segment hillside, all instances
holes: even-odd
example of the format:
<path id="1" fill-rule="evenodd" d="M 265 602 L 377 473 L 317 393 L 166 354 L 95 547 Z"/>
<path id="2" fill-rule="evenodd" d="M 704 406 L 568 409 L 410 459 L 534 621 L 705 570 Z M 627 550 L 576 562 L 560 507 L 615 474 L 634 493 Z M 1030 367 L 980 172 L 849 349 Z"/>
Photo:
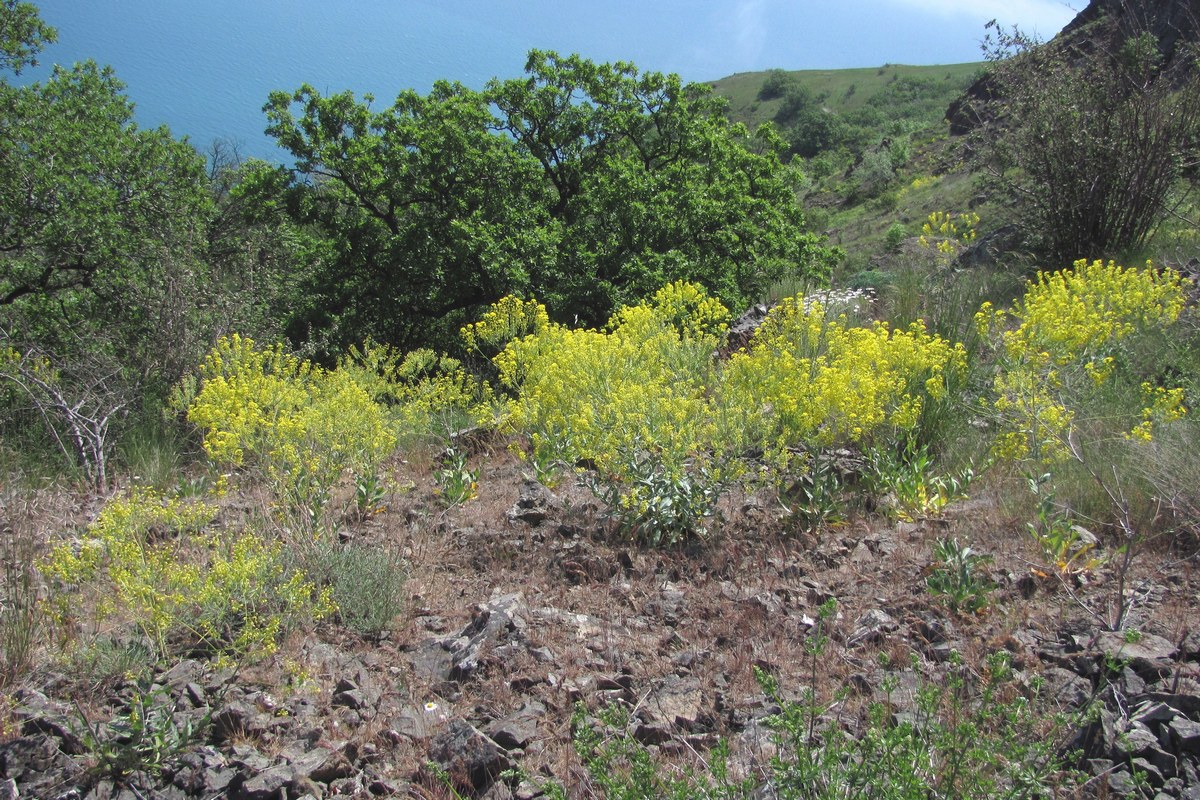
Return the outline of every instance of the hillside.
<path id="1" fill-rule="evenodd" d="M 930 107 L 942 102 L 940 111 L 973 80 L 984 66 L 982 62 L 950 65 L 918 66 L 894 64 L 859 69 L 781 71 L 791 80 L 807 88 L 813 95 L 822 97 L 822 105 L 833 113 L 845 114 L 882 101 L 888 89 L 898 83 L 917 84 L 928 88 L 927 96 Z M 766 99 L 759 98 L 764 83 L 775 71 L 740 72 L 711 82 L 714 91 L 728 100 L 730 117 L 752 127 L 775 118 L 783 102 L 782 96 Z M 931 125 L 942 121 L 938 111 L 931 110 L 925 118 Z M 908 109 L 893 109 L 897 117 L 911 113 Z"/>

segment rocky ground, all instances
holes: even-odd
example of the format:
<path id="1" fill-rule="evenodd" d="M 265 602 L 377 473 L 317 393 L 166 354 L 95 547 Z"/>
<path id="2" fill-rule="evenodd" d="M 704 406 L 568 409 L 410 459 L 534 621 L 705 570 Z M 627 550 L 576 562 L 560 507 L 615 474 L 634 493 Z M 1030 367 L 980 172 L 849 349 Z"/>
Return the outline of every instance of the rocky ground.
<path id="1" fill-rule="evenodd" d="M 1130 634 L 1108 633 L 1084 607 L 1107 609 L 1116 596 L 1114 576 L 1106 570 L 1067 585 L 1035 568 L 1040 559 L 1018 520 L 1008 519 L 984 493 L 941 520 L 907 523 L 863 516 L 814 534 L 791 531 L 771 498 L 732 496 L 709 542 L 681 550 L 649 550 L 611 539 L 588 493 L 570 486 L 553 493 L 524 477 L 521 463 L 498 446 L 474 457 L 481 468 L 478 499 L 446 510 L 434 495 L 426 467 L 396 464 L 395 479 L 414 488 L 391 497 L 387 511 L 347 529 L 347 535 L 400 548 L 410 568 L 405 611 L 381 641 L 365 641 L 333 625 L 297 634 L 273 657 L 235 672 L 190 659 L 153 674 L 153 685 L 119 681 L 93 686 L 43 665 L 8 697 L 8 724 L 0 746 L 0 798 L 231 798 L 247 800 L 374 796 L 536 798 L 552 779 L 571 797 L 598 796 L 570 742 L 573 709 L 618 703 L 629 709 L 632 734 L 666 763 L 697 763 L 720 737 L 730 742 L 732 770 L 741 775 L 763 775 L 774 746 L 762 720 L 776 709 L 753 678 L 754 666 L 774 674 L 789 698 L 811 688 L 822 698 L 849 687 L 842 713 L 849 719 L 895 677 L 888 701 L 902 714 L 920 684 L 944 682 L 952 668 L 977 674 L 990 652 L 1009 652 L 1020 685 L 1032 693 L 1039 675 L 1046 710 L 1097 709 L 1068 732 L 1089 782 L 1069 796 L 1200 797 L 1200 581 L 1193 552 L 1180 541 L 1153 541 L 1134 559 Z M 170 759 L 119 779 L 97 772 L 98 748 L 80 722 L 125 724 L 140 695 L 156 730 L 197 731 Z M 954 612 L 927 588 L 935 541 L 954 536 L 994 558 L 984 571 L 995 586 L 981 614 Z M 838 601 L 827 650 L 815 664 L 803 650 L 823 602 Z"/>

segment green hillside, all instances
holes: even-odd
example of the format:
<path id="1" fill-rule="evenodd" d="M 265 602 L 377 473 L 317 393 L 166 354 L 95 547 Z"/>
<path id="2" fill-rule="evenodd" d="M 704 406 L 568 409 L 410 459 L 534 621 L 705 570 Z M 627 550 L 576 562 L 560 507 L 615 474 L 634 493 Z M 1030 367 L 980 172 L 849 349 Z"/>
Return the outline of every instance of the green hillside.
<path id="1" fill-rule="evenodd" d="M 830 110 L 840 114 L 857 110 L 867 106 L 870 100 L 885 94 L 888 88 L 898 83 L 917 81 L 931 88 L 931 100 L 944 101 L 941 110 L 985 67 L 982 61 L 964 64 L 921 66 L 886 64 L 880 67 L 834 70 L 809 70 L 785 71 L 786 75 L 807 88 L 815 95 L 824 98 L 823 105 Z M 759 95 L 764 83 L 775 71 L 741 72 L 710 83 L 715 91 L 729 101 L 729 113 L 734 119 L 754 125 L 773 120 L 783 103 L 783 96 L 762 100 Z"/>
<path id="2" fill-rule="evenodd" d="M 936 211 L 965 210 L 977 202 L 975 182 L 965 170 L 946 131 L 945 110 L 985 68 L 983 63 L 932 66 L 886 65 L 881 67 L 840 70 L 767 71 L 740 73 L 713 82 L 714 91 L 727 100 L 729 117 L 752 128 L 771 121 L 790 145 L 788 156 L 804 175 L 801 191 L 811 227 L 847 252 L 836 280 L 858 283 L 860 274 L 875 271 L 904 240 L 916 237 L 928 215 Z M 981 210 L 980 232 L 985 233 L 1005 223 L 1000 211 L 986 207 Z"/>

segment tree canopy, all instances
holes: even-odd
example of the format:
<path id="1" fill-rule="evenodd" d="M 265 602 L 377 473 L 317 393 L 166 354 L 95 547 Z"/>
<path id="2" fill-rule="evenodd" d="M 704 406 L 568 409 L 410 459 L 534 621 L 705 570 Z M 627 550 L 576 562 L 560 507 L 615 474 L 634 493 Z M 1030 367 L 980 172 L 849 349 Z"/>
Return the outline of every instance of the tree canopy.
<path id="1" fill-rule="evenodd" d="M 348 92 L 324 96 L 308 85 L 292 93 L 274 92 L 265 108 L 271 134 L 296 160 L 290 175 L 260 173 L 257 182 L 265 197 L 274 191 L 296 220 L 317 226 L 329 244 L 323 266 L 307 278 L 310 300 L 292 328 L 332 331 L 331 344 L 339 345 L 369 336 L 403 347 L 426 343 L 479 308 L 507 294 L 533 294 L 544 300 L 556 318 L 602 324 L 614 310 L 680 278 L 699 281 L 733 307 L 745 305 L 785 274 L 823 280 L 835 256 L 806 231 L 791 172 L 778 160 L 782 143 L 766 131 L 753 136 L 725 119 L 723 102 L 705 87 L 623 63 L 599 64 L 577 57 L 533 50 L 522 78 L 492 81 L 481 91 L 441 82 L 426 97 L 408 90 L 382 112 Z"/>

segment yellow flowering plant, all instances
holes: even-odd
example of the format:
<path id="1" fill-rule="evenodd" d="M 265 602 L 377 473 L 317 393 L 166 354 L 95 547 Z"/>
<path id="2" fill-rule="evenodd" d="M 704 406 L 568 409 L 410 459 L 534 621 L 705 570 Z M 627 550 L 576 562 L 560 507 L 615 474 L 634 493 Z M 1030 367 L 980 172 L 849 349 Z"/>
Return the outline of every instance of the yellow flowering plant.
<path id="1" fill-rule="evenodd" d="M 1138 377 L 1142 366 L 1132 362 L 1138 340 L 1177 321 L 1185 305 L 1182 277 L 1172 271 L 1126 268 L 1110 262 L 1080 260 L 1069 270 L 1038 274 L 1020 301 L 1004 312 L 985 304 L 976 317 L 980 329 L 992 337 L 999 362 L 993 383 L 994 397 L 990 404 L 1001 425 L 993 453 L 1003 460 L 1037 462 L 1042 470 L 1076 457 L 1072 451 L 1081 434 L 1149 442 L 1155 426 L 1182 418 L 1186 412 L 1182 388 L 1160 386 Z"/>
<path id="2" fill-rule="evenodd" d="M 596 469 L 591 485 L 623 527 L 638 539 L 667 543 L 701 532 L 700 520 L 710 512 L 720 493 L 715 487 L 728 477 L 728 470 L 717 466 L 716 430 L 708 389 L 714 377 L 714 353 L 725 337 L 729 312 L 698 285 L 678 283 L 669 285 L 644 303 L 619 309 L 603 330 L 573 329 L 547 321 L 542 312 L 522 301 L 502 300 L 465 334 L 473 338 L 527 331 L 509 340 L 493 360 L 502 386 L 515 395 L 507 404 L 507 429 L 527 435 L 535 464 L 587 463 Z M 653 508 L 679 509 L 679 503 L 660 504 L 662 491 L 686 485 L 689 499 L 697 480 L 708 488 L 697 490 L 712 502 L 690 503 L 694 511 L 668 521 Z"/>
<path id="3" fill-rule="evenodd" d="M 732 426 L 746 439 L 745 443 L 784 459 L 790 447 L 803 446 L 820 448 L 838 445 L 865 446 L 874 442 L 903 443 L 916 434 L 926 402 L 943 398 L 950 375 L 966 369 L 966 354 L 962 348 L 926 331 L 920 321 L 903 330 L 893 330 L 881 322 L 867 327 L 851 325 L 845 316 L 831 317 L 820 303 L 800 297 L 783 300 L 770 314 L 746 348 L 730 357 L 721 387 L 723 408 L 739 410 Z"/>
<path id="4" fill-rule="evenodd" d="M 217 465 L 254 469 L 265 477 L 286 509 L 303 511 L 313 525 L 318 521 L 335 485 L 348 470 L 354 476 L 373 475 L 380 461 L 394 449 L 396 436 L 385 410 L 347 369 L 327 370 L 285 352 L 280 344 L 262 348 L 250 339 L 236 334 L 221 339 L 200 367 L 200 383 L 187 408 L 187 418 L 204 431 L 203 448 Z"/>
<path id="5" fill-rule="evenodd" d="M 284 570 L 279 543 L 269 543 L 253 533 L 210 529 L 218 508 L 209 502 L 164 496 L 143 488 L 109 500 L 88 529 L 86 537 L 77 545 L 62 543 L 52 550 L 42 565 L 43 573 L 65 586 L 54 612 L 61 623 L 70 620 L 80 592 L 90 592 L 101 619 L 131 620 L 154 645 L 160 658 L 182 650 L 206 650 L 237 658 L 254 658 L 274 652 L 283 631 L 300 620 L 319 619 L 334 611 L 329 589 L 318 591 L 300 572 Z"/>
<path id="6" fill-rule="evenodd" d="M 1154 470 L 1156 436 L 1159 428 L 1186 417 L 1184 388 L 1169 385 L 1170 368 L 1163 364 L 1155 344 L 1178 319 L 1185 306 L 1184 280 L 1174 271 L 1128 268 L 1109 262 L 1080 260 L 1069 270 L 1041 274 L 1030 283 L 1023 298 L 1005 312 L 986 306 L 977 315 L 978 328 L 990 337 L 997 357 L 989 406 L 998 427 L 992 455 L 1019 467 L 1035 497 L 1038 521 L 1027 526 L 1045 553 L 1049 571 L 1062 577 L 1102 564 L 1090 534 L 1077 521 L 1100 525 L 1118 533 L 1115 591 L 1107 609 L 1092 612 L 1106 626 L 1118 630 L 1126 621 L 1131 602 L 1123 584 L 1145 527 L 1138 520 L 1138 498 L 1154 494 L 1145 482 Z M 1103 498 L 1103 508 L 1088 508 L 1087 491 L 1073 491 L 1067 476 L 1077 475 Z"/>

